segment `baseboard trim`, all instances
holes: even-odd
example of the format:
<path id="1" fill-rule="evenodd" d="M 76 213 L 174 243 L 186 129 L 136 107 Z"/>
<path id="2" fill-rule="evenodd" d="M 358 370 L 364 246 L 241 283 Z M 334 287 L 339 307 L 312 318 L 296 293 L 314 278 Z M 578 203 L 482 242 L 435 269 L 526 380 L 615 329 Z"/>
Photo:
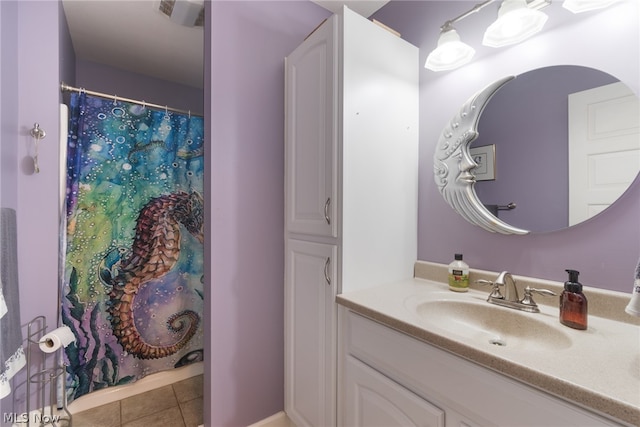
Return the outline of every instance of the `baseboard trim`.
<path id="1" fill-rule="evenodd" d="M 259 421 L 247 427 L 267 427 L 273 423 L 277 425 L 285 425 L 287 417 L 284 411 L 281 411 L 269 417 Z"/>

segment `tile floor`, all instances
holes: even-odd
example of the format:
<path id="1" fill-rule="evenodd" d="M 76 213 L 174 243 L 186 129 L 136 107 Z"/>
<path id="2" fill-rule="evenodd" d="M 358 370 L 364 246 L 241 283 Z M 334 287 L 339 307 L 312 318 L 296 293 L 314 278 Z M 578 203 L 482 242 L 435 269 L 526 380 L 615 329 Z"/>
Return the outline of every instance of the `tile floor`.
<path id="1" fill-rule="evenodd" d="M 203 374 L 188 379 L 115 402 L 72 415 L 73 427 L 196 427 L 203 424 Z"/>

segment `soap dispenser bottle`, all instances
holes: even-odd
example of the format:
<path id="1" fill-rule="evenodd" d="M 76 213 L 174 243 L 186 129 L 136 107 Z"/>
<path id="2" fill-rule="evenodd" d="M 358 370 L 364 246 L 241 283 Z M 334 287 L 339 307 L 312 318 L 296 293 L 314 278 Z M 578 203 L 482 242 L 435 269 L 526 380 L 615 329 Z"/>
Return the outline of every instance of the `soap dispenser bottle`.
<path id="1" fill-rule="evenodd" d="M 575 329 L 583 330 L 587 329 L 587 318 L 588 308 L 587 299 L 582 290 L 582 284 L 578 282 L 578 278 L 579 272 L 575 270 L 565 270 L 569 275 L 568 281 L 564 283 L 564 290 L 560 296 L 559 307 L 559 317 L 562 324 Z"/>
<path id="2" fill-rule="evenodd" d="M 450 290 L 458 292 L 467 292 L 469 285 L 469 267 L 463 260 L 463 254 L 455 254 L 454 261 L 449 264 L 448 269 L 448 282 Z"/>

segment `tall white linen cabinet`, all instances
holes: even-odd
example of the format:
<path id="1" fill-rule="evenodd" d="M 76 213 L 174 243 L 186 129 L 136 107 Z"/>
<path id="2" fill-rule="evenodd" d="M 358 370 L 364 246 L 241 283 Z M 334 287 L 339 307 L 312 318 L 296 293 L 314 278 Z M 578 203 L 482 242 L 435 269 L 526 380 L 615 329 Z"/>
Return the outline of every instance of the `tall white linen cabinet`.
<path id="1" fill-rule="evenodd" d="M 335 295 L 342 292 L 361 289 L 412 277 L 417 251 L 418 120 L 418 49 L 391 32 L 345 7 L 342 12 L 327 19 L 285 59 L 285 106 L 286 110 L 285 157 L 285 410 L 296 426 L 335 426 L 338 394 L 337 311 Z"/>

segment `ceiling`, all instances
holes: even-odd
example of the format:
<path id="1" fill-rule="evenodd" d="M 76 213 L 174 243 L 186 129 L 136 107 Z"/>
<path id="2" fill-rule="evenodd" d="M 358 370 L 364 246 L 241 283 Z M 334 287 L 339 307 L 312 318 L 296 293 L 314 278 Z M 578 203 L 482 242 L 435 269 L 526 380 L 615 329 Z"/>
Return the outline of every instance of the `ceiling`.
<path id="1" fill-rule="evenodd" d="M 127 0 L 123 1 L 91 0 L 62 0 L 63 7 L 77 59 L 94 62 L 137 73 L 198 88 L 203 88 L 203 62 L 204 40 L 202 27 L 187 27 L 176 24 L 159 11 L 160 0 Z M 388 1 L 366 0 L 339 1 L 335 0 L 314 0 L 315 3 L 333 12 L 337 12 L 345 5 L 364 16 L 369 16 L 384 5 Z"/>
<path id="2" fill-rule="evenodd" d="M 334 13 L 339 13 L 342 9 L 344 5 L 363 16 L 368 17 L 370 16 L 387 3 L 390 1 L 386 0 L 348 0 L 344 1 L 340 0 L 310 0 Z"/>
<path id="3" fill-rule="evenodd" d="M 90 61 L 198 88 L 203 88 L 203 27 L 185 27 L 172 22 L 169 17 L 159 11 L 160 0 L 111 1 L 101 0 L 62 0 L 64 10 L 77 59 Z"/>

